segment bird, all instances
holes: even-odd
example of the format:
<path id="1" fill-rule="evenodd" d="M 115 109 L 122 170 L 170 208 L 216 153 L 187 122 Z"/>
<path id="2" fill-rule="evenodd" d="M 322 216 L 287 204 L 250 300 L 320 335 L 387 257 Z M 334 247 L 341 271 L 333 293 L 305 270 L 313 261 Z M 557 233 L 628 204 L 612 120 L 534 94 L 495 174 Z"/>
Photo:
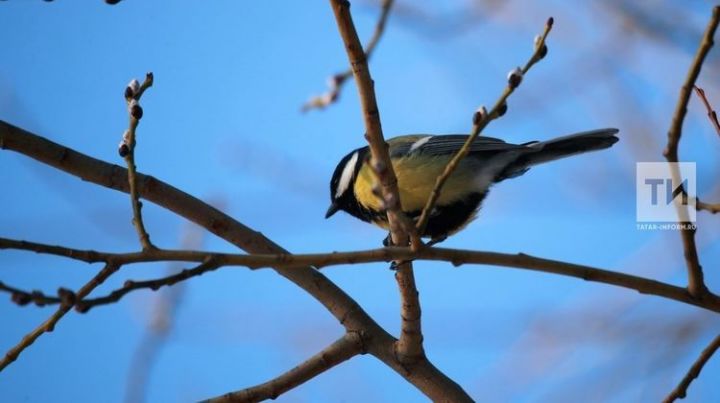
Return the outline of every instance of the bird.
<path id="1" fill-rule="evenodd" d="M 428 238 L 434 243 L 441 241 L 463 229 L 476 218 L 483 201 L 494 184 L 523 175 L 534 166 L 575 155 L 609 148 L 618 141 L 618 128 L 605 128 L 572 134 L 545 141 L 535 141 L 518 144 L 512 144 L 493 137 L 479 136 L 471 143 L 469 152 L 461 161 L 446 182 L 434 207 L 421 237 Z M 396 177 L 402 211 L 411 219 L 417 221 L 436 183 L 448 163 L 467 141 L 468 135 L 453 134 L 445 135 L 426 135 L 403 135 L 387 140 L 389 155 Z M 341 210 L 363 221 L 388 229 L 388 221 L 383 202 L 378 195 L 376 175 L 370 163 L 371 154 L 368 145 L 351 151 L 341 159 L 335 169 L 330 182 L 330 193 L 331 203 L 324 218 L 329 218 Z"/>

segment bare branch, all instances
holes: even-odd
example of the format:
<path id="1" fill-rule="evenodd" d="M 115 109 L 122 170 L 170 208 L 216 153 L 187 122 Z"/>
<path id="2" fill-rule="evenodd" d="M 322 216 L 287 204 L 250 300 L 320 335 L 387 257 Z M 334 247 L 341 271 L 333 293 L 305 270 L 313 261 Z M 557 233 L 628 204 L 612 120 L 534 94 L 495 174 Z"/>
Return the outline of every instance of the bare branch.
<path id="1" fill-rule="evenodd" d="M 681 184 L 683 193 L 687 193 L 681 183 L 679 169 L 676 164 L 678 160 L 678 147 L 682 132 L 682 128 L 692 90 L 699 75 L 704 60 L 713 45 L 714 35 L 720 21 L 720 6 L 715 6 L 704 35 L 680 92 L 679 98 L 668 134 L 668 140 L 667 145 L 663 153 L 670 166 L 673 183 Z M 701 299 L 708 292 L 704 282 L 704 278 L 698 255 L 695 239 L 695 227 L 687 225 L 680 230 L 688 274 L 688 291 L 693 297 Z M 680 223 L 689 223 L 688 206 L 677 202 L 675 204 Z"/>
<path id="2" fill-rule="evenodd" d="M 468 138 L 463 146 L 446 166 L 443 172 L 437 179 L 434 187 L 416 223 L 417 232 L 422 235 L 424 232 L 433 209 L 440 196 L 442 188 L 461 161 L 468 154 L 472 144 L 486 126 L 493 120 L 503 115 L 507 109 L 507 99 L 520 84 L 525 74 L 529 71 L 532 66 L 544 57 L 547 53 L 547 47 L 545 43 L 547 37 L 552 28 L 554 20 L 550 16 L 545 25 L 544 31 L 536 40 L 534 52 L 521 70 L 511 72 L 508 77 L 508 84 L 503 92 L 489 113 L 483 107 L 474 114 L 473 119 L 473 128 Z"/>
<path id="3" fill-rule="evenodd" d="M 275 398 L 343 362 L 359 354 L 365 354 L 362 337 L 357 333 L 350 331 L 318 353 L 292 369 L 269 381 L 259 385 L 206 400 L 205 403 L 229 403 L 256 402 Z"/>
<path id="4" fill-rule="evenodd" d="M 320 269 L 330 266 L 379 262 L 421 260 L 449 262 L 455 266 L 467 264 L 478 264 L 522 269 L 578 278 L 583 280 L 608 284 L 693 305 L 715 312 L 720 312 L 720 297 L 709 292 L 702 300 L 694 299 L 686 289 L 650 279 L 588 266 L 537 257 L 521 253 L 515 254 L 444 248 L 424 248 L 420 250 L 414 250 L 410 247 L 389 247 L 359 251 L 306 254 L 230 254 L 205 251 L 179 250 L 165 250 L 161 249 L 139 253 L 119 254 L 69 249 L 61 251 L 63 256 L 70 254 L 84 256 L 91 252 L 119 265 L 165 261 L 176 261 L 206 263 L 193 269 L 188 269 L 174 275 L 146 281 L 130 281 L 125 284 L 133 289 L 155 289 L 214 270 L 221 266 L 242 266 L 254 269 L 269 267 L 279 269 L 310 266 Z M 20 242 L 23 246 L 32 245 L 25 250 L 37 251 L 42 249 L 43 244 Z M 109 298 L 114 292 L 128 294 L 120 288 L 104 298 Z M 0 238 L 0 250 L 7 240 Z"/>
<path id="5" fill-rule="evenodd" d="M 313 97 L 302 106 L 301 111 L 306 112 L 312 109 L 323 109 L 337 101 L 344 84 L 348 79 L 352 77 L 353 73 L 352 66 L 343 72 L 335 74 L 328 80 L 329 90 L 322 95 Z M 393 4 L 394 0 L 383 0 L 381 7 L 381 12 L 376 25 L 372 36 L 365 48 L 365 53 L 368 60 L 370 59 L 376 46 L 383 34 L 389 14 Z"/>
<path id="6" fill-rule="evenodd" d="M 127 294 L 135 290 L 146 289 L 156 291 L 164 286 L 171 286 L 179 282 L 190 278 L 199 276 L 210 271 L 217 269 L 220 266 L 211 258 L 191 269 L 185 269 L 177 273 L 157 279 L 144 281 L 139 281 L 127 280 L 122 287 L 112 292 L 106 296 L 79 301 L 76 305 L 76 309 L 80 312 L 84 313 L 97 306 L 110 304 L 118 301 Z"/>
<path id="7" fill-rule="evenodd" d="M 709 119 L 716 131 L 719 136 L 720 134 L 720 123 L 718 120 L 717 114 L 707 98 L 704 90 L 696 85 L 694 87 L 696 93 L 703 103 L 707 111 L 707 114 Z M 720 203 L 707 203 L 703 202 L 697 197 L 695 201 L 695 206 L 698 211 L 707 211 L 713 214 L 720 212 Z"/>
<path id="8" fill-rule="evenodd" d="M 37 290 L 27 291 L 14 287 L 8 285 L 4 283 L 0 282 L 0 292 L 6 292 L 11 294 L 11 300 L 18 305 L 23 306 L 32 303 L 40 307 L 48 305 L 59 304 L 62 298 L 49 296 Z"/>
<path id="9" fill-rule="evenodd" d="M 720 210 L 720 203 L 707 203 L 703 202 L 698 198 L 696 198 L 695 202 L 695 206 L 698 211 L 706 211 L 711 213 L 712 214 L 717 214 Z"/>
<path id="10" fill-rule="evenodd" d="M 711 342 L 702 352 L 698 359 L 693 364 L 676 388 L 664 399 L 664 403 L 671 403 L 678 399 L 682 399 L 686 397 L 688 387 L 700 374 L 704 366 L 720 347 L 720 334 L 711 341 Z"/>
<path id="11" fill-rule="evenodd" d="M 694 88 L 697 95 L 703 103 L 707 111 L 708 118 L 715 129 L 718 135 L 720 135 L 720 123 L 717 116 L 716 111 L 714 110 L 706 96 L 705 91 L 695 84 L 693 88 Z"/>
<path id="12" fill-rule="evenodd" d="M 347 0 L 330 0 L 335 15 L 340 34 L 344 42 L 350 64 L 356 81 L 366 130 L 365 137 L 369 144 L 371 155 L 370 163 L 377 175 L 390 229 L 390 236 L 393 244 L 404 246 L 410 241 L 417 247 L 420 243 L 419 237 L 402 210 L 396 175 L 388 151 L 388 146 L 384 139 L 372 80 L 367 62 L 367 57 L 362 48 L 349 10 L 350 4 Z M 395 278 L 400 289 L 401 303 L 401 335 L 396 347 L 398 359 L 406 363 L 424 358 L 423 340 L 421 325 L 421 309 L 413 271 L 412 262 L 398 262 Z"/>
<path id="13" fill-rule="evenodd" d="M 63 302 L 58 309 L 52 316 L 31 332 L 26 335 L 18 344 L 7 352 L 5 356 L 0 362 L 0 372 L 10 364 L 15 361 L 22 352 L 36 341 L 42 334 L 53 331 L 56 324 L 74 305 L 76 300 L 81 300 L 84 298 L 98 286 L 104 282 L 107 278 L 118 270 L 119 266 L 112 264 L 106 264 L 102 270 L 79 290 L 73 295 L 63 299 Z"/>
<path id="14" fill-rule="evenodd" d="M 119 155 L 124 158 L 128 168 L 128 178 L 133 215 L 132 222 L 136 229 L 143 250 L 155 249 L 145 228 L 141 213 L 142 205 L 140 201 L 137 188 L 136 167 L 134 158 L 134 154 L 136 143 L 136 130 L 140 120 L 143 115 L 143 110 L 139 104 L 141 98 L 146 89 L 152 86 L 154 78 L 153 73 L 149 72 L 142 84 L 138 84 L 138 81 L 133 79 L 130 84 L 126 87 L 125 96 L 128 108 L 129 122 L 129 127 L 125 132 L 119 148 Z"/>
<path id="15" fill-rule="evenodd" d="M 64 257 L 88 263 L 105 262 L 112 259 L 112 254 L 88 250 L 82 250 L 69 248 L 61 246 L 57 246 L 37 243 L 20 240 L 16 240 L 0 237 L 0 250 L 5 249 L 11 249 L 31 251 L 40 254 L 46 254 Z"/>
<path id="16" fill-rule="evenodd" d="M 436 400 L 451 399 L 458 401 L 471 401 L 470 397 L 455 383 L 426 360 L 413 365 L 411 372 L 398 362 L 394 353 L 394 344 L 396 340 L 381 327 L 349 296 L 321 273 L 311 266 L 274 267 L 275 271 L 300 287 L 324 306 L 340 323 L 348 331 L 364 331 L 368 336 L 368 352 L 378 358 L 429 397 Z M 261 234 L 247 227 L 211 206 L 155 178 L 138 173 L 139 194 L 145 199 L 153 202 L 197 224 L 218 236 L 251 253 L 283 254 L 288 252 Z M 124 168 L 95 159 L 11 125 L 0 120 L 0 149 L 9 149 L 31 157 L 38 161 L 93 183 L 128 193 L 127 172 Z"/>

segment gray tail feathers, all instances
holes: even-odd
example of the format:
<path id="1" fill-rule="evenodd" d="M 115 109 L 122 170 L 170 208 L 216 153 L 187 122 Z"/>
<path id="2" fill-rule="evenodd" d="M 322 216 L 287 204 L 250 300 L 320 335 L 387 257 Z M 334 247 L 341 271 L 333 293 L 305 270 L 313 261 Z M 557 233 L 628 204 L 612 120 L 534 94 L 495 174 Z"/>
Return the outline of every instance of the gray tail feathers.
<path id="1" fill-rule="evenodd" d="M 526 143 L 528 153 L 524 153 L 503 172 L 502 179 L 515 176 L 523 173 L 532 166 L 578 154 L 605 149 L 610 147 L 619 140 L 615 135 L 619 129 L 611 128 L 603 129 L 593 130 L 560 137 L 547 141 Z"/>

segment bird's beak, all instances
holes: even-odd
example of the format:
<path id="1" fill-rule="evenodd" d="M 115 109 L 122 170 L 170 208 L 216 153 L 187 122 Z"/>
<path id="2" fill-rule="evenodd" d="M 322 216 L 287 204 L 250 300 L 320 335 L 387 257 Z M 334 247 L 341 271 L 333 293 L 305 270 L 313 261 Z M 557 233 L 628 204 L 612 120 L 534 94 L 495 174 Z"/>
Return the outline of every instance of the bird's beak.
<path id="1" fill-rule="evenodd" d="M 336 213 L 340 208 L 340 207 L 336 202 L 332 202 L 332 203 L 328 209 L 325 216 L 326 219 L 330 217 Z"/>

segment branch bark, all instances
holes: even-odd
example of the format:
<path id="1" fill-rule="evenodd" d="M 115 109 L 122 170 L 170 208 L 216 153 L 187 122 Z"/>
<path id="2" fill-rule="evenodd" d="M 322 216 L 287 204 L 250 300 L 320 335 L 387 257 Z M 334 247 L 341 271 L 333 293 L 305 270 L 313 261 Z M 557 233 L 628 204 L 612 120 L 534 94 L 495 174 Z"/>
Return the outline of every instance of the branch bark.
<path id="1" fill-rule="evenodd" d="M 104 282 L 107 278 L 118 270 L 119 266 L 112 264 L 106 264 L 102 270 L 79 290 L 72 298 L 72 300 L 62 304 L 52 316 L 35 329 L 29 333 L 15 346 L 7 352 L 5 356 L 0 362 L 0 372 L 17 359 L 20 354 L 37 340 L 42 334 L 53 331 L 56 324 L 65 314 L 71 310 L 74 305 L 74 300 L 81 300 L 91 293 L 95 288 Z"/>
<path id="2" fill-rule="evenodd" d="M 367 58 L 359 39 L 350 12 L 350 3 L 346 0 L 330 0 L 335 16 L 339 31 L 344 43 L 357 86 L 366 132 L 365 136 L 371 152 L 371 164 L 379 181 L 393 244 L 403 246 L 411 242 L 417 247 L 420 243 L 418 234 L 403 212 L 396 177 L 385 140 L 383 136 L 379 112 L 374 91 L 374 83 L 371 77 L 367 62 Z M 421 360 L 425 359 L 421 322 L 421 311 L 418 291 L 415 283 L 412 262 L 397 262 L 396 280 L 400 290 L 401 304 L 401 334 L 396 347 L 398 359 L 406 365 Z"/>
<path id="3" fill-rule="evenodd" d="M 203 403 L 234 403 L 257 402 L 269 399 L 275 399 L 282 394 L 351 358 L 356 355 L 364 353 L 363 338 L 356 333 L 349 332 L 307 360 L 292 369 L 269 381 L 249 388 L 225 394 L 221 396 L 203 401 Z"/>
<path id="4" fill-rule="evenodd" d="M 89 253 L 99 258 L 93 262 L 106 261 L 124 265 L 136 263 L 167 261 L 177 261 L 205 263 L 197 268 L 189 269 L 171 276 L 142 282 L 131 281 L 125 285 L 134 289 L 156 289 L 163 285 L 171 284 L 213 270 L 220 266 L 242 266 L 254 269 L 269 267 L 285 267 L 312 266 L 321 269 L 332 266 L 339 265 L 415 260 L 442 261 L 448 262 L 455 266 L 470 264 L 487 265 L 521 269 L 559 275 L 621 287 L 641 293 L 677 301 L 715 312 L 720 312 L 720 297 L 709 292 L 703 300 L 694 299 L 685 288 L 642 277 L 593 267 L 537 257 L 521 253 L 515 254 L 443 248 L 426 248 L 416 251 L 409 247 L 392 247 L 358 251 L 309 254 L 229 254 L 204 251 L 178 250 L 156 250 L 148 252 L 117 254 L 93 251 L 60 248 L 55 246 L 47 245 L 49 254 L 64 256 L 73 255 L 83 262 Z M 42 253 L 44 244 L 30 243 L 22 241 L 13 241 L 9 244 L 7 239 L 0 238 L 0 249 L 12 247 L 8 245 L 20 245 L 24 247 L 12 249 L 29 250 Z"/>
<path id="5" fill-rule="evenodd" d="M 702 65 L 714 42 L 714 35 L 720 21 L 720 6 L 715 6 L 712 15 L 681 90 L 668 134 L 668 142 L 663 154 L 670 165 L 671 175 L 675 184 L 681 184 L 679 168 L 674 163 L 678 163 L 678 147 L 682 132 L 682 127 L 687 111 L 687 107 L 693 88 L 701 70 Z M 695 226 L 685 225 L 680 231 L 688 274 L 688 291 L 694 297 L 700 299 L 708 292 L 704 282 L 704 278 L 698 255 L 695 239 Z M 680 223 L 689 223 L 688 208 L 686 204 L 675 203 Z"/>
<path id="6" fill-rule="evenodd" d="M 414 365 L 411 372 L 400 365 L 393 353 L 396 339 L 390 335 L 371 318 L 354 300 L 316 269 L 306 265 L 273 267 L 279 274 L 299 286 L 324 306 L 348 332 L 358 332 L 363 336 L 368 352 L 382 361 L 432 400 L 444 400 L 451 398 L 457 401 L 472 401 L 463 389 L 426 360 Z M 139 194 L 144 198 L 195 223 L 231 243 L 250 253 L 267 254 L 288 254 L 285 250 L 259 233 L 247 227 L 213 207 L 153 177 L 138 173 Z M 4 122 L 0 120 L 0 149 L 8 149 L 30 157 L 40 162 L 101 186 L 128 193 L 127 172 L 124 168 L 95 159 Z"/>
<path id="7" fill-rule="evenodd" d="M 690 385 L 700 374 L 704 366 L 720 347 L 720 334 L 711 341 L 711 342 L 704 350 L 678 385 L 664 400 L 664 403 L 671 403 L 678 399 L 682 399 L 686 397 L 687 391 Z"/>

